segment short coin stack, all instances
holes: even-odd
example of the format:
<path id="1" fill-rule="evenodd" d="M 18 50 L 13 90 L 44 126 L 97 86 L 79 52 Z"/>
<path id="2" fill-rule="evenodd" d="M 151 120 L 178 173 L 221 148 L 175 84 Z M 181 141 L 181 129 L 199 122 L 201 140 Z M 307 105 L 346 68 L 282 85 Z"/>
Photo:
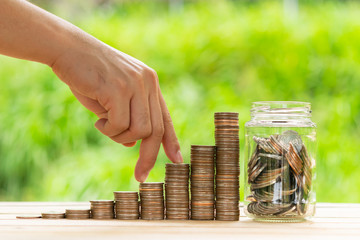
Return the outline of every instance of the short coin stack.
<path id="1" fill-rule="evenodd" d="M 90 219 L 90 209 L 66 209 L 66 213 L 65 214 L 67 219 L 81 220 L 84 219 Z"/>
<path id="2" fill-rule="evenodd" d="M 239 177 L 240 173 L 239 160 L 239 132 L 238 113 L 226 112 L 217 112 L 215 115 L 215 139 L 217 151 L 216 154 L 216 220 L 238 221 L 239 217 Z"/>
<path id="3" fill-rule="evenodd" d="M 198 220 L 214 220 L 214 163 L 216 151 L 216 146 L 208 146 L 192 145 L 191 148 L 191 219 Z"/>
<path id="4" fill-rule="evenodd" d="M 53 211 L 49 212 L 43 213 L 41 215 L 43 219 L 61 219 L 65 218 L 65 213 L 61 212 L 51 212 Z"/>
<path id="5" fill-rule="evenodd" d="M 115 192 L 114 193 L 115 203 L 116 217 L 117 219 L 126 220 L 132 220 L 139 219 L 139 209 L 138 192 L 117 191 Z"/>
<path id="6" fill-rule="evenodd" d="M 166 163 L 165 184 L 166 208 L 166 219 L 173 220 L 189 220 L 189 164 L 182 164 Z"/>
<path id="7" fill-rule="evenodd" d="M 93 219 L 114 219 L 114 201 L 112 200 L 92 200 L 94 201 L 90 201 L 91 205 L 91 214 Z"/>
<path id="8" fill-rule="evenodd" d="M 160 220 L 164 219 L 164 204 L 163 187 L 163 183 L 149 182 L 151 183 L 140 183 L 139 192 L 140 190 L 141 212 L 141 218 L 147 220 Z"/>

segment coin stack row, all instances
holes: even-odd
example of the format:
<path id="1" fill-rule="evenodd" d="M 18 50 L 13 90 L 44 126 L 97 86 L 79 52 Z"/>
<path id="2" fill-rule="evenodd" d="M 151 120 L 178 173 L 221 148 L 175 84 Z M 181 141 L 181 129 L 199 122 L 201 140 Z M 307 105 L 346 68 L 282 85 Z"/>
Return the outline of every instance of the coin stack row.
<path id="1" fill-rule="evenodd" d="M 240 173 L 239 158 L 239 132 L 238 113 L 228 112 L 217 112 L 215 115 L 215 132 L 216 154 L 216 220 L 235 221 L 239 220 L 239 177 Z"/>
<path id="2" fill-rule="evenodd" d="M 218 112 L 214 114 L 215 121 L 215 146 L 191 145 L 191 219 L 198 220 L 212 220 L 239 221 L 239 177 L 240 173 L 239 160 L 239 132 L 238 113 L 228 112 Z M 167 163 L 166 168 L 165 186 L 166 200 L 166 210 L 164 206 L 164 183 L 156 182 L 140 183 L 139 189 L 140 197 L 140 213 L 139 211 L 138 192 L 114 192 L 116 208 L 116 218 L 127 220 L 133 219 L 158 220 L 163 220 L 166 212 L 166 219 L 178 219 L 184 220 L 189 219 L 189 164 L 181 164 Z M 311 182 L 311 170 L 302 170 L 311 168 L 307 166 L 302 166 L 302 162 L 309 163 L 306 151 L 301 142 L 294 139 L 295 145 L 290 145 L 285 156 L 291 167 L 283 168 L 268 169 L 264 172 L 265 167 L 256 161 L 252 167 L 253 162 L 249 163 L 249 181 L 254 194 L 247 198 L 254 199 L 254 203 L 249 205 L 248 211 L 256 214 L 258 208 L 264 208 L 263 204 L 256 201 L 258 199 L 267 199 L 263 188 L 277 179 L 280 173 L 291 168 L 297 184 L 301 186 L 302 192 L 307 193 Z M 96 200 L 91 202 L 91 218 L 96 219 L 114 219 L 114 200 Z M 265 151 L 274 155 L 274 151 L 282 150 L 282 143 L 288 141 L 277 137 L 273 139 L 254 139 L 258 145 L 255 161 Z M 300 201 L 296 201 L 299 206 L 289 205 L 277 211 L 286 213 L 304 208 Z M 68 211 L 67 215 L 73 219 L 88 216 L 88 212 L 84 213 Z M 64 213 L 57 214 L 43 214 L 43 218 L 64 218 Z M 291 195 L 296 191 L 291 188 L 285 194 Z M 273 211 L 274 206 L 266 206 L 269 210 Z M 306 178 L 303 185 L 300 180 Z M 24 218 L 28 216 L 18 216 Z"/>
<path id="3" fill-rule="evenodd" d="M 216 147 L 214 146 L 208 146 L 192 145 L 191 148 L 191 219 L 198 220 L 214 220 L 214 164 L 215 159 Z"/>
<path id="4" fill-rule="evenodd" d="M 167 163 L 166 165 L 165 180 L 166 212 L 166 219 L 179 220 L 185 220 L 189 219 L 189 164 L 184 164 L 186 163 L 181 164 Z"/>

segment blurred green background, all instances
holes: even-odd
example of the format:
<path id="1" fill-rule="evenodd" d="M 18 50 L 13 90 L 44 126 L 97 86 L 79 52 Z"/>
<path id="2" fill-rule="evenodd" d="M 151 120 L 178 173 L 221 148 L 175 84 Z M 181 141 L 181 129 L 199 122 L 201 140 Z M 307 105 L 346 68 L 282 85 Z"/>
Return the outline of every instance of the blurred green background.
<path id="1" fill-rule="evenodd" d="M 141 60 L 158 72 L 163 93 L 171 113 L 186 162 L 189 162 L 190 144 L 213 144 L 213 112 L 218 111 L 239 111 L 241 127 L 250 119 L 249 110 L 253 101 L 266 100 L 295 100 L 312 102 L 313 120 L 318 126 L 317 179 L 317 200 L 323 202 L 359 202 L 360 198 L 360 128 L 360 3 L 349 1 L 300 1 L 296 7 L 291 0 L 279 1 L 73 1 L 37 1 L 33 2 L 70 21 L 108 44 Z M 35 63 L 0 56 L 0 200 L 29 200 L 68 201 L 112 198 L 112 190 L 138 190 L 138 185 L 133 176 L 133 171 L 138 155 L 139 144 L 133 148 L 126 148 L 102 136 L 93 126 L 96 117 L 80 105 L 65 85 L 59 81 L 48 67 Z M 168 161 L 162 149 L 155 167 L 149 177 L 149 181 L 164 181 L 164 164 Z M 240 135 L 243 144 L 244 132 L 243 126 Z"/>

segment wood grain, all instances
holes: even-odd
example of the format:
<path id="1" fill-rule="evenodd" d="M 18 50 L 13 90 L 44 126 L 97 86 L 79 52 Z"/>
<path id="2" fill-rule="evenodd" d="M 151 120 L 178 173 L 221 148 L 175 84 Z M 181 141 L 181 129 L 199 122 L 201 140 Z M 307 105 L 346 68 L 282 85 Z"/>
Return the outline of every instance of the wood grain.
<path id="1" fill-rule="evenodd" d="M 152 221 L 138 220 L 132 221 L 110 220 L 54 220 L 36 219 L 32 220 L 16 219 L 16 215 L 33 214 L 39 214 L 45 211 L 63 211 L 67 208 L 89 207 L 89 203 L 79 202 L 0 202 L 0 240 L 11 239 L 49 239 L 53 240 L 62 239 L 124 239 L 128 240 L 147 239 L 171 240 L 176 239 L 188 240 L 193 239 L 246 239 L 306 239 L 360 239 L 360 204 L 337 204 L 323 203 L 317 204 L 316 215 L 312 220 L 300 223 L 259 223 L 245 217 L 241 208 L 241 220 L 237 222 L 205 221 L 172 221 L 168 220 L 158 221 Z"/>

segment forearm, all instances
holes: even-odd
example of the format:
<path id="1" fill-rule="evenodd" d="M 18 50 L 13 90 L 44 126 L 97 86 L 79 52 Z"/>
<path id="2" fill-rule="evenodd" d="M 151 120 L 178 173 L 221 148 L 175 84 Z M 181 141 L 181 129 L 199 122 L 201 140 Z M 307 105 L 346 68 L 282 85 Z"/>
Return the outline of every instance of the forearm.
<path id="1" fill-rule="evenodd" d="M 81 45 L 85 48 L 89 41 L 96 41 L 96 40 L 75 26 L 56 16 L 43 10 L 24 0 L 0 0 L 0 53 L 9 56 L 43 63 L 52 66 L 58 57 L 66 51 Z"/>

